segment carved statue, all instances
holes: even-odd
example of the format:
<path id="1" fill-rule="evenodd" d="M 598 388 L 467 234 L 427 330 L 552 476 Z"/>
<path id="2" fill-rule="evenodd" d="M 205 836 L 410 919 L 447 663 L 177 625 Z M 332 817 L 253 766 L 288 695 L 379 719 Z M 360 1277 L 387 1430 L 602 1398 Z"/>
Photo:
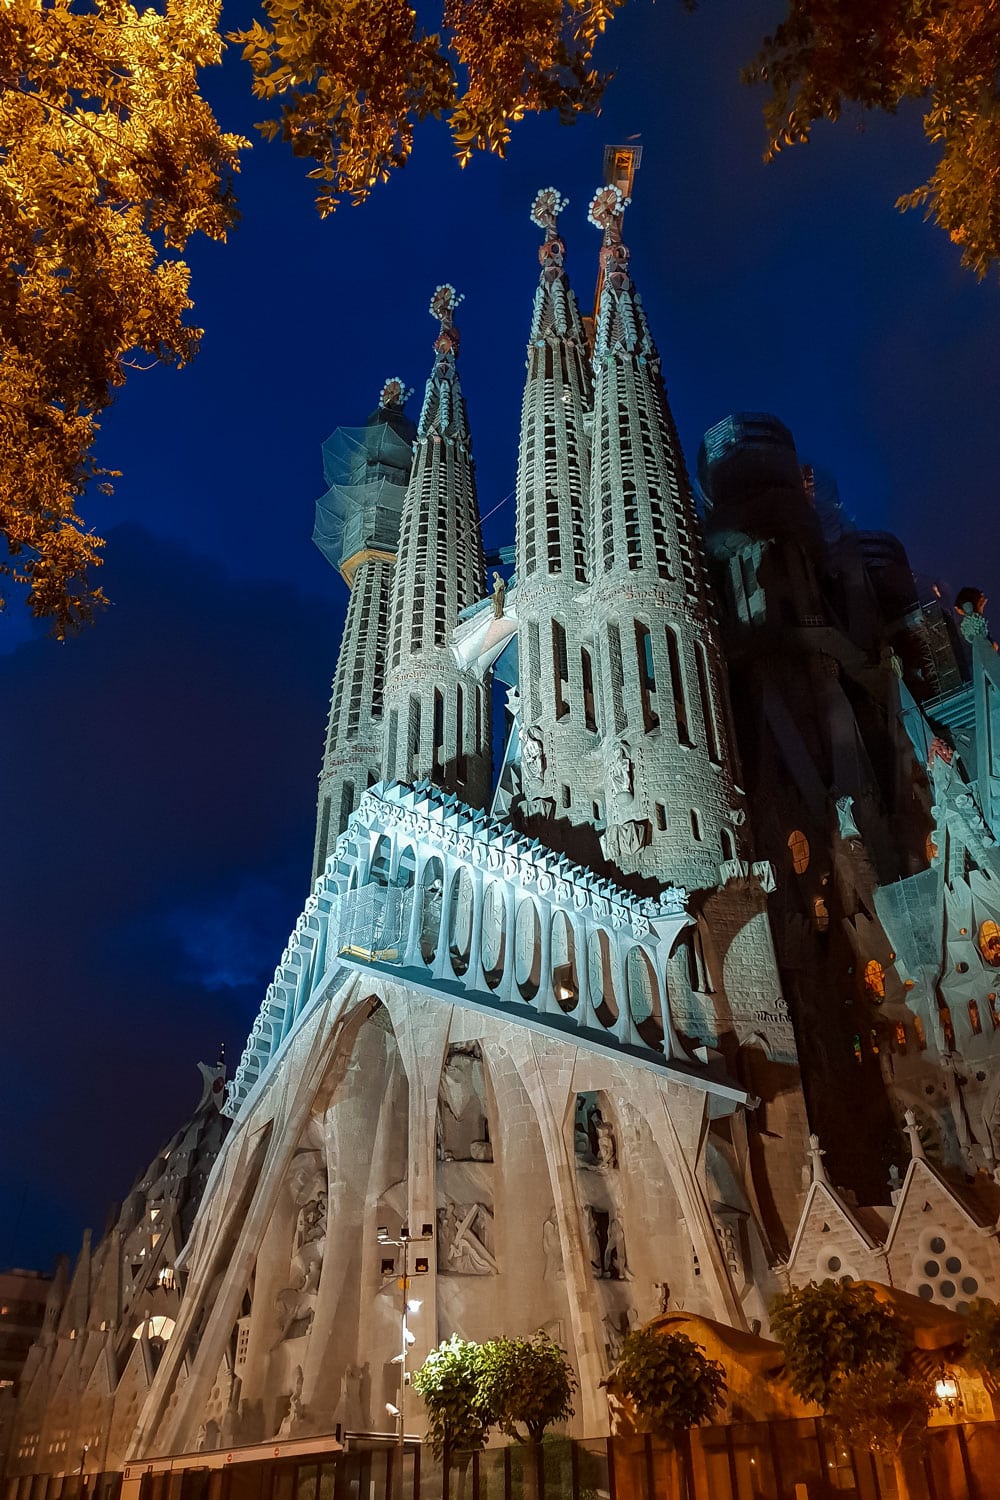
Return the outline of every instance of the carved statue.
<path id="1" fill-rule="evenodd" d="M 853 813 L 854 798 L 848 794 L 837 798 L 836 803 L 836 809 L 838 820 L 838 828 L 841 839 L 861 838 L 861 833 L 857 826 Z"/>
<path id="2" fill-rule="evenodd" d="M 522 767 L 528 776 L 539 783 L 543 780 L 545 765 L 544 749 L 540 733 L 537 729 L 522 727 L 519 731 Z"/>
<path id="3" fill-rule="evenodd" d="M 505 604 L 506 585 L 499 572 L 493 571 L 493 590 L 492 594 L 494 618 L 499 619 L 503 617 Z"/>
<path id="4" fill-rule="evenodd" d="M 625 1338 L 638 1322 L 638 1314 L 634 1308 L 630 1307 L 617 1315 L 609 1313 L 604 1316 L 605 1344 L 609 1365 L 613 1367 L 620 1358 Z"/>
<path id="5" fill-rule="evenodd" d="M 497 1263 L 485 1241 L 492 1238 L 492 1215 L 486 1206 L 478 1203 L 458 1205 L 452 1203 L 438 1211 L 439 1239 L 439 1270 L 471 1275 L 491 1275 L 498 1271 Z"/>
<path id="6" fill-rule="evenodd" d="M 542 1244 L 544 1260 L 544 1274 L 547 1280 L 563 1280 L 565 1276 L 559 1230 L 554 1209 L 544 1221 L 542 1232 Z"/>
<path id="7" fill-rule="evenodd" d="M 588 1205 L 585 1210 L 585 1231 L 589 1258 L 595 1277 L 600 1278 L 604 1275 L 604 1261 L 601 1248 L 600 1238 L 595 1210 Z"/>
<path id="8" fill-rule="evenodd" d="M 604 1258 L 604 1270 L 607 1277 L 618 1280 L 631 1279 L 626 1257 L 623 1231 L 620 1219 L 613 1216 L 609 1221 L 606 1247 Z"/>
<path id="9" fill-rule="evenodd" d="M 280 1425 L 276 1436 L 280 1438 L 286 1438 L 291 1436 L 300 1423 L 303 1415 L 301 1397 L 303 1382 L 303 1372 L 301 1366 L 296 1366 L 292 1391 L 290 1395 L 288 1409 Z"/>
<path id="10" fill-rule="evenodd" d="M 440 1083 L 437 1130 L 440 1160 L 492 1160 L 492 1151 L 489 1146 L 483 1090 L 481 1053 L 475 1043 L 453 1045 L 449 1048 Z"/>
<path id="11" fill-rule="evenodd" d="M 613 1127 L 603 1117 L 599 1109 L 594 1109 L 592 1120 L 597 1142 L 596 1151 L 598 1165 L 609 1168 L 617 1167 L 617 1151 Z"/>
<path id="12" fill-rule="evenodd" d="M 619 795 L 631 797 L 633 790 L 634 770 L 629 746 L 623 739 L 613 742 L 608 754 L 607 771 L 609 784 Z"/>

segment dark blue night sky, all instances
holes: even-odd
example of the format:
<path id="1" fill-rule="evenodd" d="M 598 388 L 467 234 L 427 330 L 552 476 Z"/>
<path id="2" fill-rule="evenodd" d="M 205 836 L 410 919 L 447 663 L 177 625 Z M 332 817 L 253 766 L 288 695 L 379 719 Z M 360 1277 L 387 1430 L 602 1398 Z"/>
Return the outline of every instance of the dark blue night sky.
<path id="1" fill-rule="evenodd" d="M 571 197 L 563 222 L 572 280 L 586 305 L 595 281 L 599 235 L 585 220 L 606 144 L 640 133 L 645 155 L 625 227 L 691 467 L 703 430 L 733 409 L 773 410 L 794 431 L 802 458 L 835 473 L 846 508 L 864 525 L 898 530 L 917 569 L 994 593 L 1000 623 L 994 520 L 1000 386 L 1000 288 L 974 281 L 943 234 L 892 203 L 930 171 L 918 116 L 847 119 L 764 168 L 760 99 L 737 80 L 780 5 L 708 0 L 690 17 L 672 0 L 630 0 L 601 54 L 617 71 L 602 117 L 567 129 L 545 120 L 518 126 L 508 162 L 482 158 L 460 173 L 443 125 L 420 130 L 413 163 L 364 207 L 319 222 L 302 167 L 279 145 L 256 145 L 242 175 L 243 223 L 228 245 L 191 247 L 196 318 L 206 329 L 201 356 L 188 371 L 139 373 L 103 425 L 102 458 L 125 473 L 112 500 L 91 499 L 86 516 L 109 537 L 103 583 L 114 604 L 92 630 L 61 648 L 12 614 L 0 627 L 5 856 L 0 884 L 4 1082 L 0 1092 L 0 1263 L 44 1267 L 104 1216 L 197 1098 L 196 1060 L 211 1060 L 223 1038 L 234 1063 L 308 886 L 316 778 L 346 591 L 310 542 L 313 502 L 323 488 L 319 445 L 336 425 L 362 423 L 388 375 L 421 388 L 431 361 L 430 293 L 446 279 L 463 291 L 461 374 L 471 417 L 488 545 L 512 539 L 517 426 L 538 236 L 527 215 L 535 189 L 552 183 Z M 226 127 L 248 133 L 258 111 L 236 52 L 205 82 Z M 226 12 L 228 27 L 244 24 L 252 8 L 242 0 Z"/>

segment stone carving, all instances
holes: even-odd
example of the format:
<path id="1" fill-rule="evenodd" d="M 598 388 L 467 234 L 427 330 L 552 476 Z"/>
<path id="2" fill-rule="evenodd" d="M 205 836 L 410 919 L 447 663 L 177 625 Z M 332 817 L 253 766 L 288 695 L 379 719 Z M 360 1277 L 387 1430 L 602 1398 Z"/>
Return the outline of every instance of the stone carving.
<path id="1" fill-rule="evenodd" d="M 621 796 L 631 797 L 633 792 L 634 772 L 629 745 L 623 740 L 617 740 L 610 746 L 607 762 L 607 774 L 610 787 Z"/>
<path id="2" fill-rule="evenodd" d="M 988 624 L 984 613 L 987 599 L 980 589 L 973 587 L 965 587 L 957 595 L 954 608 L 959 618 L 959 629 L 966 640 L 972 642 L 978 639 L 988 640 Z"/>
<path id="3" fill-rule="evenodd" d="M 837 798 L 836 807 L 839 834 L 842 839 L 861 838 L 861 833 L 857 826 L 853 813 L 854 798 L 849 795 L 844 795 Z"/>
<path id="4" fill-rule="evenodd" d="M 660 1314 L 664 1314 L 669 1310 L 671 1294 L 671 1289 L 667 1282 L 663 1281 L 661 1282 L 654 1282 L 654 1291 L 656 1295 L 657 1309 Z"/>
<path id="5" fill-rule="evenodd" d="M 494 571 L 492 596 L 494 619 L 503 618 L 505 605 L 506 585 L 499 572 Z"/>
<path id="6" fill-rule="evenodd" d="M 616 1216 L 612 1216 L 608 1224 L 607 1241 L 604 1256 L 604 1273 L 608 1278 L 618 1280 L 630 1280 L 631 1276 L 627 1263 L 623 1230 L 620 1219 Z"/>
<path id="7" fill-rule="evenodd" d="M 734 827 L 742 827 L 746 821 L 746 809 L 741 808 L 730 808 L 727 815 L 730 822 Z"/>
<path id="8" fill-rule="evenodd" d="M 522 767 L 526 776 L 539 783 L 543 781 L 545 766 L 545 758 L 543 744 L 540 732 L 537 728 L 526 728 L 522 726 L 519 731 Z"/>
<path id="9" fill-rule="evenodd" d="M 634 856 L 649 843 L 650 825 L 647 819 L 629 819 L 608 827 L 601 837 L 601 845 L 606 858 L 616 860 Z"/>
<path id="10" fill-rule="evenodd" d="M 776 878 L 774 868 L 770 861 L 755 861 L 752 866 L 752 873 L 759 882 L 764 894 L 772 894 L 776 888 Z"/>
<path id="11" fill-rule="evenodd" d="M 438 1212 L 438 1271 L 481 1276 L 496 1274 L 499 1268 L 492 1252 L 493 1236 L 493 1218 L 489 1209 L 482 1203 L 467 1204 L 449 1204 Z"/>
<path id="12" fill-rule="evenodd" d="M 292 1391 L 289 1398 L 288 1409 L 278 1429 L 276 1436 L 280 1438 L 286 1438 L 292 1436 L 302 1420 L 303 1412 L 301 1397 L 303 1382 L 303 1372 L 301 1367 L 296 1365 Z"/>
<path id="13" fill-rule="evenodd" d="M 613 1128 L 603 1117 L 599 1110 L 595 1110 L 594 1129 L 597 1140 L 597 1161 L 599 1166 L 613 1168 L 617 1166 L 617 1150 Z"/>
<path id="14" fill-rule="evenodd" d="M 635 1307 L 628 1307 L 619 1314 L 609 1313 L 604 1316 L 603 1323 L 605 1334 L 605 1345 L 609 1366 L 614 1367 L 620 1358 L 625 1338 L 638 1324 L 638 1315 Z"/>
<path id="15" fill-rule="evenodd" d="M 325 1165 L 319 1151 L 302 1151 L 294 1158 L 289 1175 L 289 1188 L 297 1210 L 289 1270 L 290 1284 L 278 1293 L 275 1302 L 280 1341 L 302 1336 L 310 1330 L 322 1267 L 327 1227 L 327 1181 Z"/>
<path id="16" fill-rule="evenodd" d="M 565 1274 L 559 1230 L 554 1209 L 544 1221 L 542 1231 L 542 1243 L 544 1262 L 544 1275 L 548 1280 L 565 1280 Z"/>
<path id="17" fill-rule="evenodd" d="M 596 1211 L 590 1205 L 585 1208 L 585 1231 L 588 1254 L 594 1276 L 598 1278 L 602 1277 L 604 1268 L 604 1261 Z"/>
<path id="18" fill-rule="evenodd" d="M 450 1045 L 440 1082 L 437 1128 L 437 1146 L 439 1160 L 493 1161 L 485 1109 L 481 1051 L 475 1042 Z"/>

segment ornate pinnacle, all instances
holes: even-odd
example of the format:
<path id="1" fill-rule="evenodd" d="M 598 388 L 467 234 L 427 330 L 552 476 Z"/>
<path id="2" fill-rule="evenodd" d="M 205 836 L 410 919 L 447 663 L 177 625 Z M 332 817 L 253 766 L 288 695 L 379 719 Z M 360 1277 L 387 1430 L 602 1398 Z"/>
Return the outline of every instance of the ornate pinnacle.
<path id="1" fill-rule="evenodd" d="M 531 220 L 539 227 L 545 230 L 547 238 L 555 238 L 558 228 L 558 215 L 568 207 L 569 200 L 553 187 L 540 189 L 536 194 L 530 212 Z"/>
<path id="2" fill-rule="evenodd" d="M 459 344 L 459 334 L 453 323 L 453 313 L 464 298 L 451 284 L 445 283 L 436 288 L 431 300 L 429 309 L 431 316 L 437 318 L 440 324 L 440 330 L 434 345 L 435 350 L 439 356 L 447 354 L 457 355 Z"/>
<path id="3" fill-rule="evenodd" d="M 629 252 L 623 241 L 621 225 L 625 209 L 631 200 L 625 197 L 617 186 L 605 185 L 596 192 L 589 207 L 588 221 L 603 232 L 603 244 L 600 256 L 603 281 L 618 293 L 628 290 L 631 285 L 628 268 Z"/>
<path id="4" fill-rule="evenodd" d="M 400 377 L 391 377 L 384 382 L 379 397 L 379 404 L 381 408 L 396 407 L 402 407 L 405 402 L 413 393 L 413 388 L 407 388 Z"/>

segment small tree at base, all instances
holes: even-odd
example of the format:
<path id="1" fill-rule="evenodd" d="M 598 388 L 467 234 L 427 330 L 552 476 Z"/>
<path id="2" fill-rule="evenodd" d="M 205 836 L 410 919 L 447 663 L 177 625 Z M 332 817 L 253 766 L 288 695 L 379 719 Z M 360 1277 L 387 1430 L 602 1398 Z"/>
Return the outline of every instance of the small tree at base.
<path id="1" fill-rule="evenodd" d="M 869 1365 L 898 1368 L 907 1347 L 904 1332 L 893 1310 L 877 1300 L 870 1288 L 853 1283 L 845 1285 L 828 1281 L 820 1285 L 813 1282 L 774 1298 L 771 1304 L 771 1335 L 783 1346 L 790 1387 L 801 1399 L 815 1402 L 826 1408 L 839 1381 L 848 1373 L 858 1371 Z"/>
<path id="2" fill-rule="evenodd" d="M 505 1434 L 523 1442 L 525 1438 L 518 1429 L 518 1423 L 525 1427 L 528 1441 L 540 1442 L 547 1427 L 575 1415 L 571 1399 L 576 1386 L 574 1375 L 563 1349 L 540 1330 L 530 1339 L 499 1338 L 488 1341 L 481 1349 L 481 1399 L 491 1418 Z"/>
<path id="3" fill-rule="evenodd" d="M 966 1350 L 969 1357 L 983 1372 L 990 1390 L 995 1391 L 1000 1383 L 1000 1307 L 989 1298 L 976 1298 L 971 1303 L 968 1315 L 966 1339 Z"/>
<path id="4" fill-rule="evenodd" d="M 423 1365 L 412 1377 L 412 1386 L 423 1399 L 427 1410 L 432 1448 L 436 1457 L 480 1450 L 485 1446 L 491 1422 L 481 1394 L 482 1346 L 453 1336 L 431 1351 Z"/>
<path id="5" fill-rule="evenodd" d="M 606 1381 L 607 1388 L 617 1396 L 631 1400 L 640 1423 L 652 1431 L 674 1442 L 691 1428 L 709 1420 L 724 1400 L 726 1389 L 725 1373 L 721 1363 L 708 1358 L 703 1348 L 684 1334 L 638 1330 L 626 1335 L 618 1362 Z"/>
<path id="6" fill-rule="evenodd" d="M 832 1393 L 826 1411 L 836 1436 L 845 1444 L 866 1447 L 871 1451 L 897 1456 L 905 1446 L 920 1445 L 935 1400 L 927 1380 L 909 1377 L 891 1366 L 870 1364 L 859 1370 L 846 1374 Z"/>

